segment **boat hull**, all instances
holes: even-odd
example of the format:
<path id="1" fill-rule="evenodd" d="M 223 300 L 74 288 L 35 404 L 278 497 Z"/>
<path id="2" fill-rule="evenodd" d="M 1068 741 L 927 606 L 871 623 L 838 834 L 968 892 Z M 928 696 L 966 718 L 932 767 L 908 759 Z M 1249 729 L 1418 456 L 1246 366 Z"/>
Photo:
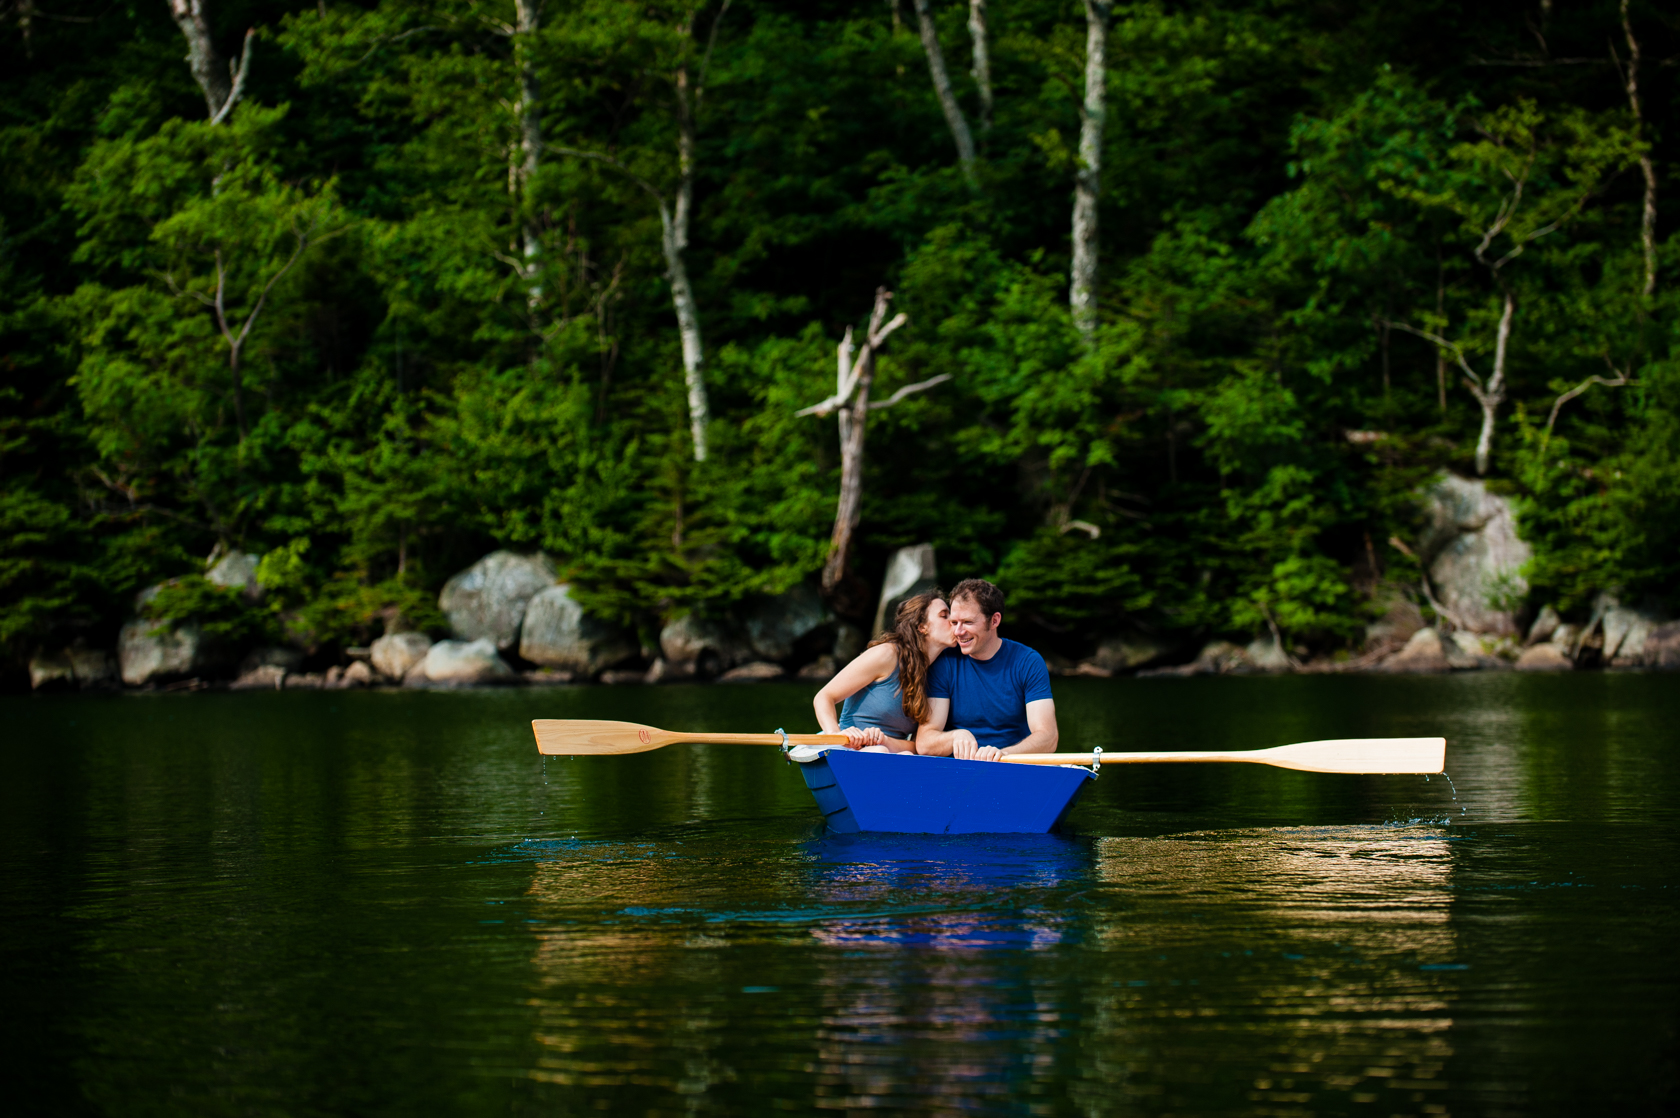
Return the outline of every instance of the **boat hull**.
<path id="1" fill-rule="evenodd" d="M 1032 767 L 986 762 L 830 749 L 798 766 L 831 831 L 844 833 L 865 831 L 934 834 L 999 833 L 1045 833 L 1057 827 L 1093 775 L 1088 769 L 1068 767 Z"/>

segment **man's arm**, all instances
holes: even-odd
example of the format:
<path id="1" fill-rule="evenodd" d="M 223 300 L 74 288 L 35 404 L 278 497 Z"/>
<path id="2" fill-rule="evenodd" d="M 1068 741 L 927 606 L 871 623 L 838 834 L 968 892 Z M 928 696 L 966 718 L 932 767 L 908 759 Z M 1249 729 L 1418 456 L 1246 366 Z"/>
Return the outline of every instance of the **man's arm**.
<path id="1" fill-rule="evenodd" d="M 1025 739 L 1008 748 L 984 747 L 977 750 L 973 756 L 979 760 L 996 760 L 1007 754 L 1055 752 L 1059 738 L 1053 699 L 1042 699 L 1028 702 L 1025 709 L 1030 733 Z"/>
<path id="2" fill-rule="evenodd" d="M 950 699 L 929 697 L 927 701 L 927 719 L 918 726 L 915 741 L 915 752 L 921 755 L 972 757 L 976 742 L 971 732 L 962 729 L 944 730 L 950 711 Z"/>

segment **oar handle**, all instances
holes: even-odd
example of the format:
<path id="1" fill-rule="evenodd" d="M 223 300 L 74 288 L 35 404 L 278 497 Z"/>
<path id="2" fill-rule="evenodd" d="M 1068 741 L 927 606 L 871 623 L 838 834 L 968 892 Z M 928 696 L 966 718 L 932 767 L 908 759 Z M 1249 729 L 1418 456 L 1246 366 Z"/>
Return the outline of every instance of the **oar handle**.
<path id="1" fill-rule="evenodd" d="M 844 734 L 794 734 L 762 733 L 703 733 L 670 733 L 671 742 L 758 745 L 820 745 L 843 746 L 849 741 Z"/>

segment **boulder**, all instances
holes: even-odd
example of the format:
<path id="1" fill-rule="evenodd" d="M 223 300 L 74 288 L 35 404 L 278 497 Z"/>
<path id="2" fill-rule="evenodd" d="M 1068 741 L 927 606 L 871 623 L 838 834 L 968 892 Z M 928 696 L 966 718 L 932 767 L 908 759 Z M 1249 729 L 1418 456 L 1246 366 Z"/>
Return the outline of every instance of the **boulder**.
<path id="1" fill-rule="evenodd" d="M 210 567 L 204 576 L 208 581 L 220 587 L 238 589 L 247 601 L 253 603 L 261 600 L 264 591 L 257 579 L 257 571 L 260 564 L 261 556 L 231 549 Z"/>
<path id="2" fill-rule="evenodd" d="M 644 676 L 644 682 L 651 684 L 692 680 L 694 673 L 692 665 L 676 664 L 659 656 Z"/>
<path id="3" fill-rule="evenodd" d="M 1293 671 L 1297 667 L 1275 637 L 1268 633 L 1257 638 L 1244 649 L 1244 656 L 1255 670 L 1272 673 Z"/>
<path id="4" fill-rule="evenodd" d="M 1669 670 L 1680 670 L 1680 621 L 1673 621 L 1657 626 L 1647 637 L 1644 648 L 1644 666 Z"/>
<path id="5" fill-rule="evenodd" d="M 1516 662 L 1515 669 L 1520 672 L 1556 672 L 1573 670 L 1574 664 L 1565 653 L 1564 649 L 1554 643 L 1532 645 L 1524 650 Z"/>
<path id="6" fill-rule="evenodd" d="M 303 654 L 295 649 L 282 646 L 268 646 L 256 649 L 249 653 L 240 664 L 239 673 L 242 677 L 263 666 L 274 666 L 280 668 L 283 673 L 297 672 L 302 668 Z"/>
<path id="7" fill-rule="evenodd" d="M 1419 606 L 1405 597 L 1396 595 L 1390 599 L 1387 608 L 1382 616 L 1365 629 L 1365 646 L 1369 650 L 1381 645 L 1404 644 L 1425 625 Z"/>
<path id="8" fill-rule="evenodd" d="M 339 682 L 339 686 L 346 689 L 363 688 L 373 686 L 377 681 L 375 673 L 365 660 L 355 660 L 345 668 Z"/>
<path id="9" fill-rule="evenodd" d="M 1168 645 L 1149 636 L 1135 632 L 1126 632 L 1103 639 L 1094 654 L 1081 664 L 1081 668 L 1088 664 L 1109 674 L 1134 670 L 1144 667 L 1168 654 L 1171 650 Z M 1094 674 L 1087 671 L 1078 674 Z"/>
<path id="10" fill-rule="evenodd" d="M 820 656 L 814 661 L 801 667 L 796 673 L 795 678 L 801 681 L 807 681 L 825 683 L 832 678 L 838 672 L 838 666 L 833 655 L 825 654 Z"/>
<path id="11" fill-rule="evenodd" d="M 38 651 L 29 661 L 28 668 L 32 690 L 39 691 L 68 690 L 75 686 L 74 666 L 67 653 Z"/>
<path id="12" fill-rule="evenodd" d="M 1381 667 L 1383 671 L 1413 673 L 1445 672 L 1451 669 L 1440 634 L 1433 628 L 1424 628 L 1415 633 L 1400 652 L 1384 661 Z"/>
<path id="13" fill-rule="evenodd" d="M 278 690 L 282 688 L 288 673 L 284 667 L 274 664 L 259 664 L 247 670 L 243 670 L 230 686 L 234 690 Z"/>
<path id="14" fill-rule="evenodd" d="M 639 646 L 633 635 L 622 628 L 589 616 L 571 596 L 569 584 L 559 584 L 544 589 L 531 598 L 525 610 L 518 648 L 520 657 L 534 664 L 588 677 L 638 655 Z"/>
<path id="15" fill-rule="evenodd" d="M 937 570 L 934 546 L 928 543 L 901 548 L 895 552 L 887 566 L 872 632 L 879 633 L 892 624 L 898 605 L 908 598 L 936 586 Z M 842 659 L 847 660 L 856 657 L 854 653 Z"/>
<path id="16" fill-rule="evenodd" d="M 1182 676 L 1205 674 L 1228 674 L 1252 670 L 1253 666 L 1243 649 L 1229 642 L 1217 640 L 1206 644 L 1192 662 L 1177 666 L 1139 671 L 1139 677 Z"/>
<path id="17" fill-rule="evenodd" d="M 130 686 L 142 686 L 193 674 L 205 659 L 202 634 L 197 624 L 190 622 L 176 623 L 135 620 L 123 626 L 118 639 L 118 655 L 122 682 Z"/>
<path id="18" fill-rule="evenodd" d="M 521 624 L 528 604 L 538 593 L 557 583 L 555 568 L 545 555 L 523 555 L 497 550 L 448 580 L 439 598 L 439 607 L 446 615 L 456 638 L 466 644 L 487 638 L 499 652 L 514 649 L 519 643 Z"/>
<path id="19" fill-rule="evenodd" d="M 65 651 L 65 655 L 69 658 L 78 686 L 84 689 L 111 686 L 117 682 L 116 663 L 111 653 L 103 649 L 90 649 L 78 642 Z"/>
<path id="20" fill-rule="evenodd" d="M 1517 632 L 1511 604 L 1528 592 L 1521 570 L 1531 557 L 1530 547 L 1518 537 L 1512 506 L 1507 498 L 1488 492 L 1485 482 L 1446 475 L 1425 490 L 1423 500 L 1428 522 L 1418 548 L 1437 598 L 1459 627 L 1473 632 L 1512 636 Z"/>
<path id="21" fill-rule="evenodd" d="M 1645 650 L 1651 635 L 1661 623 L 1660 619 L 1643 611 L 1617 606 L 1606 610 L 1602 619 L 1604 642 L 1602 653 L 1603 663 L 1609 668 L 1636 668 L 1645 666 Z"/>
<path id="22" fill-rule="evenodd" d="M 1487 638 L 1477 634 L 1461 632 L 1439 634 L 1441 649 L 1449 667 L 1454 671 L 1473 670 L 1499 670 L 1509 666 L 1508 662 L 1497 655 L 1495 650 L 1503 646 L 1501 638 Z"/>
<path id="23" fill-rule="evenodd" d="M 426 634 L 418 632 L 401 632 L 382 636 L 374 641 L 370 647 L 370 660 L 374 669 L 385 678 L 395 681 L 402 681 L 411 669 L 425 657 L 433 642 Z"/>
<path id="24" fill-rule="evenodd" d="M 647 677 L 649 673 L 636 669 L 618 669 L 603 672 L 600 677 L 600 682 L 610 685 L 637 684 L 648 682 Z"/>
<path id="25" fill-rule="evenodd" d="M 498 656 L 495 644 L 486 637 L 473 641 L 444 640 L 431 645 L 426 654 L 404 677 L 404 686 L 423 688 L 448 688 L 516 683 L 520 677 Z"/>
<path id="26" fill-rule="evenodd" d="M 321 673 L 289 673 L 284 677 L 283 689 L 292 690 L 317 690 L 325 688 L 328 682 L 326 676 Z"/>
<path id="27" fill-rule="evenodd" d="M 672 670 L 709 678 L 751 658 L 750 650 L 735 633 L 721 622 L 690 613 L 667 624 L 660 633 L 660 646 L 663 658 L 671 663 Z"/>
<path id="28" fill-rule="evenodd" d="M 787 674 L 781 665 L 766 661 L 755 661 L 732 669 L 722 674 L 717 681 L 721 683 L 744 683 L 761 682 L 782 678 Z"/>
<path id="29" fill-rule="evenodd" d="M 522 677 L 526 684 L 532 686 L 555 686 L 573 683 L 575 678 L 572 672 L 544 668 L 535 670 L 523 672 Z"/>
<path id="30" fill-rule="evenodd" d="M 1525 646 L 1532 646 L 1549 641 L 1558 630 L 1562 623 L 1559 614 L 1550 604 L 1542 608 L 1532 624 L 1525 640 Z"/>
<path id="31" fill-rule="evenodd" d="M 751 653 L 762 660 L 784 662 L 798 658 L 802 659 L 832 643 L 834 617 L 824 603 L 815 584 L 802 582 L 784 593 L 761 601 L 748 612 L 744 627 Z"/>
<path id="32" fill-rule="evenodd" d="M 835 628 L 835 640 L 830 653 L 840 665 L 848 664 L 865 650 L 869 638 L 859 626 L 846 622 L 838 622 Z"/>

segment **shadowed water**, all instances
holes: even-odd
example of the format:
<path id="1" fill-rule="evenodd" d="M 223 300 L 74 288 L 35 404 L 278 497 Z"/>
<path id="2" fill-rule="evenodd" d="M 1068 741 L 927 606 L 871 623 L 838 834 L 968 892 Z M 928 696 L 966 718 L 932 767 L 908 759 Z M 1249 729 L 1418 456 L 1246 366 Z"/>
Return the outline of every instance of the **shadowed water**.
<path id="1" fill-rule="evenodd" d="M 1 700 L 0 791 L 0 1055 L 10 1112 L 64 1114 L 1070 1114 L 1509 1114 L 1672 1111 L 1677 1094 L 1680 689 L 1674 676 L 1058 680 L 1065 748 L 1251 748 L 1324 737 L 1446 735 L 1450 778 L 1324 776 L 1241 765 L 1107 767 L 1056 836 L 825 836 L 801 777 L 770 748 L 687 746 L 620 758 L 540 759 L 527 730 L 530 717 L 622 718 L 682 729 L 811 729 L 807 691 L 791 685 L 440 693 L 267 693 Z"/>

